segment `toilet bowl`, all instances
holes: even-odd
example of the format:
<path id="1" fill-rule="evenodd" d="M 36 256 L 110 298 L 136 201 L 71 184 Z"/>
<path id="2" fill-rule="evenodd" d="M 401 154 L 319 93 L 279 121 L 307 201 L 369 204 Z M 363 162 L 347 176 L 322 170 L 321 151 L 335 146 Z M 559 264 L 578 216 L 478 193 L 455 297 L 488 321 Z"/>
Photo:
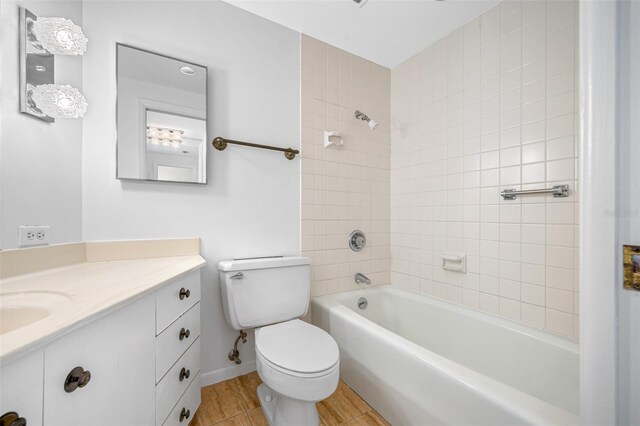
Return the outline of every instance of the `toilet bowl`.
<path id="1" fill-rule="evenodd" d="M 297 319 L 256 329 L 256 351 L 257 371 L 263 382 L 258 389 L 258 398 L 270 426 L 301 425 L 319 425 L 319 418 L 315 404 L 331 395 L 336 390 L 339 379 L 339 351 L 336 343 L 330 335 L 319 328 Z"/>
<path id="2" fill-rule="evenodd" d="M 223 306 L 226 320 L 236 330 L 255 328 L 255 342 L 257 371 L 263 382 L 257 391 L 261 407 L 270 426 L 319 426 L 319 417 L 315 404 L 331 395 L 336 390 L 339 379 L 339 349 L 333 338 L 323 330 L 298 319 L 307 313 L 310 295 L 310 260 L 304 257 L 264 257 L 260 258 L 227 260 L 219 262 Z"/>

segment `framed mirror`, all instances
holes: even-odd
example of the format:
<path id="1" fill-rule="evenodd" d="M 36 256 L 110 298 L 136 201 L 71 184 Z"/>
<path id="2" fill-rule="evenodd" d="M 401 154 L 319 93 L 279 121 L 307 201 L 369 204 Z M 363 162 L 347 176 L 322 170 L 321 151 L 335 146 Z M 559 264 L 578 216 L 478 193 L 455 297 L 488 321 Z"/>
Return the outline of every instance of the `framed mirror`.
<path id="1" fill-rule="evenodd" d="M 117 179 L 192 183 L 207 184 L 206 148 L 207 144 L 207 68 L 197 64 L 118 43 L 116 47 L 117 56 Z"/>

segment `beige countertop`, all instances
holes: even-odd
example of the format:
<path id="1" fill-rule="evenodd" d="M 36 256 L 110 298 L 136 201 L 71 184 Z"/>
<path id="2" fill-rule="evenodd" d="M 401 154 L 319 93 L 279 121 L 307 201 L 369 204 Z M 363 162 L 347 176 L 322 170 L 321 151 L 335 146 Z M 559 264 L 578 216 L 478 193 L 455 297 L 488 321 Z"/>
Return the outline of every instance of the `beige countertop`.
<path id="1" fill-rule="evenodd" d="M 3 270 L 0 281 L 0 307 L 9 307 L 15 305 L 45 307 L 49 315 L 36 321 L 0 335 L 0 362 L 5 363 L 30 350 L 41 346 L 138 298 L 151 292 L 171 280 L 203 266 L 206 262 L 199 254 L 199 239 L 184 240 L 162 240 L 139 242 L 95 243 L 81 243 L 38 248 L 13 250 L 0 252 L 0 266 Z M 39 257 L 48 258 L 47 268 L 43 269 L 34 264 Z M 51 261 L 52 253 L 60 254 L 62 248 L 64 253 Z M 34 265 L 31 269 L 24 266 L 24 261 Z"/>

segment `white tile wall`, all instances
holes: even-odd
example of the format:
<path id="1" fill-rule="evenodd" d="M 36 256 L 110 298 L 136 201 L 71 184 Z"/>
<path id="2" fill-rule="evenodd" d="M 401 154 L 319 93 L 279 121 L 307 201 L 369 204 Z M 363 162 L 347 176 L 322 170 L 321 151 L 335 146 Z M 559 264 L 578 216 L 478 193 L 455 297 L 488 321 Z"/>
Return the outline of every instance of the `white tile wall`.
<path id="1" fill-rule="evenodd" d="M 302 176 L 302 254 L 312 259 L 312 296 L 355 289 L 354 275 L 360 271 L 371 279 L 373 285 L 389 284 L 390 277 L 390 70 L 302 34 L 301 42 Z M 347 244 L 348 234 L 355 229 L 362 229 L 369 239 L 365 249 L 357 253 L 351 251 Z M 327 150 L 323 145 L 324 130 L 341 132 L 344 139 L 344 148 Z M 357 108 L 379 122 L 379 127 L 374 131 L 369 130 L 367 124 L 354 118 L 354 113 Z"/>
<path id="2" fill-rule="evenodd" d="M 577 1 L 517 1 L 506 0 L 391 71 L 391 281 L 398 286 L 426 293 L 571 337 L 577 337 L 577 221 L 576 217 L 577 107 Z M 504 188 L 535 189 L 564 183 L 571 185 L 570 198 L 555 199 L 549 196 L 528 196 L 505 202 L 498 194 Z M 440 269 L 440 255 L 444 250 L 467 253 L 468 273 L 464 275 Z"/>

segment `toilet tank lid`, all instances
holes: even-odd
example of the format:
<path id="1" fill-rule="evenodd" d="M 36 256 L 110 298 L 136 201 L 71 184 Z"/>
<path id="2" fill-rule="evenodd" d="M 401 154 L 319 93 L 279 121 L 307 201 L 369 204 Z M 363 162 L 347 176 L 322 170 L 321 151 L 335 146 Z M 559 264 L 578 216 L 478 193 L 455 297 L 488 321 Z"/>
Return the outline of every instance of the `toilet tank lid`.
<path id="1" fill-rule="evenodd" d="M 295 257 L 284 257 L 271 257 L 251 258 L 243 259 L 225 260 L 218 262 L 218 269 L 221 271 L 233 271 L 257 269 L 276 268 L 306 265 L 310 264 L 309 258 L 297 256 Z"/>

